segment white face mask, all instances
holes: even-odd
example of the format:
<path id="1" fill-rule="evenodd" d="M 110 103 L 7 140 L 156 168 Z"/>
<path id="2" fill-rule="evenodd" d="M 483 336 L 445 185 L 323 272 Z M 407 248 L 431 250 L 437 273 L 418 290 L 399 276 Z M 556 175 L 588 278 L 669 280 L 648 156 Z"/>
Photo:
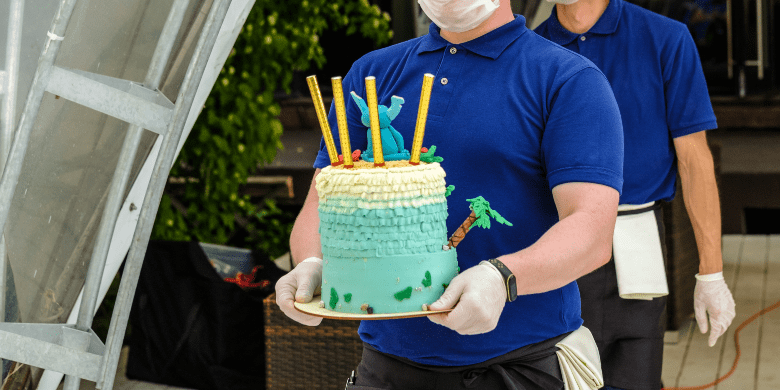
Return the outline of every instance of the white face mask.
<path id="1" fill-rule="evenodd" d="M 499 0 L 417 0 L 425 14 L 441 29 L 453 32 L 462 32 L 470 30 L 476 27 L 490 17 L 499 6 Z"/>
<path id="2" fill-rule="evenodd" d="M 567 5 L 572 4 L 577 2 L 579 0 L 547 0 L 548 2 L 559 3 L 557 4 Z"/>

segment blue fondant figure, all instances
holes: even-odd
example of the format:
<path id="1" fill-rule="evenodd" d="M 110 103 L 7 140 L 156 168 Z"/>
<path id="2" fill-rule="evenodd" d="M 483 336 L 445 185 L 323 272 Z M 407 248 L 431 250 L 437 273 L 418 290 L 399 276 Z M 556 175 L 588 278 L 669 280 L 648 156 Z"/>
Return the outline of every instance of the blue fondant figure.
<path id="1" fill-rule="evenodd" d="M 403 160 L 411 158 L 410 151 L 404 149 L 404 141 L 402 135 L 391 126 L 391 121 L 396 118 L 400 111 L 404 102 L 403 97 L 393 96 L 391 98 L 392 105 L 389 107 L 382 105 L 378 105 L 378 112 L 383 155 L 385 160 Z M 351 92 L 351 96 L 362 112 L 361 119 L 362 124 L 368 127 L 368 145 L 366 151 L 360 155 L 362 159 L 370 162 L 374 161 L 372 137 L 371 134 L 369 110 L 365 101 L 354 92 Z"/>

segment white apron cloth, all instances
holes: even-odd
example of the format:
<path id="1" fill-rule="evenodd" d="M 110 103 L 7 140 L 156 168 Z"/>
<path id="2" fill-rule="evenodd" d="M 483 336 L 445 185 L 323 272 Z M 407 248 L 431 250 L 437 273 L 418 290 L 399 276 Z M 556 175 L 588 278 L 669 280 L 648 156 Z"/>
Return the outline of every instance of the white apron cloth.
<path id="1" fill-rule="evenodd" d="M 636 210 L 647 209 L 643 212 L 625 215 L 618 215 L 613 238 L 613 250 L 619 296 L 624 299 L 635 299 L 650 300 L 654 298 L 668 295 L 668 289 L 661 244 L 654 210 L 653 202 L 641 205 L 619 205 L 618 212 L 628 212 Z"/>
<path id="2" fill-rule="evenodd" d="M 598 389 L 604 386 L 599 353 L 596 343 L 591 333 L 585 326 L 582 326 L 555 345 L 560 349 L 556 352 L 565 386 L 565 390 L 593 390 Z"/>

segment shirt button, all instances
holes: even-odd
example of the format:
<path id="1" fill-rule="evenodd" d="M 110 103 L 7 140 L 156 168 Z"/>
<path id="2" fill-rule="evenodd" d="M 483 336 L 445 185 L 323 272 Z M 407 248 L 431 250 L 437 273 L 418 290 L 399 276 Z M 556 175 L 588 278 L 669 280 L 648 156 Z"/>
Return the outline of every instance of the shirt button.
<path id="1" fill-rule="evenodd" d="M 581 36 L 580 39 L 581 41 L 585 41 L 586 39 L 586 37 L 585 36 Z"/>
<path id="2" fill-rule="evenodd" d="M 454 55 L 455 54 L 457 53 L 457 48 L 453 47 L 450 48 L 450 53 Z"/>
<path id="3" fill-rule="evenodd" d="M 448 81 L 448 79 L 446 78 L 442 78 L 441 80 L 441 84 L 443 85 L 447 85 Z"/>

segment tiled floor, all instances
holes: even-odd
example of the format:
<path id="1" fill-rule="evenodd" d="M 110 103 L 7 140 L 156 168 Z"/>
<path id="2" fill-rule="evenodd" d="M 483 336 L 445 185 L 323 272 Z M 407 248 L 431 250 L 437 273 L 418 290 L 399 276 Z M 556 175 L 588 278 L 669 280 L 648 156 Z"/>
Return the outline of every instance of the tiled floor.
<path id="1" fill-rule="evenodd" d="M 780 236 L 735 236 L 728 235 L 723 237 L 724 275 L 735 297 L 737 308 L 737 316 L 726 334 L 711 348 L 707 346 L 707 338 L 696 329 L 692 321 L 685 331 L 668 334 L 667 340 L 678 339 L 676 343 L 666 342 L 664 353 L 663 379 L 667 388 L 705 385 L 729 373 L 733 365 L 736 354 L 734 334 L 738 326 L 754 314 L 780 300 Z M 780 308 L 756 319 L 741 330 L 739 336 L 741 355 L 736 368 L 729 377 L 712 388 L 716 390 L 780 390 Z M 125 348 L 117 371 L 116 390 L 172 390 L 178 388 L 128 380 L 124 375 L 127 353 Z M 84 381 L 81 389 L 93 389 L 95 384 Z"/>
<path id="2" fill-rule="evenodd" d="M 728 236 L 723 237 L 724 274 L 735 298 L 737 315 L 727 332 L 711 349 L 707 344 L 707 337 L 701 334 L 692 322 L 688 332 L 682 332 L 677 344 L 666 344 L 664 354 L 663 380 L 667 388 L 704 385 L 726 375 L 731 371 L 737 352 L 735 345 L 735 332 L 740 325 L 756 313 L 780 300 L 780 236 Z M 733 389 L 744 390 L 776 390 L 780 388 L 780 308 L 759 317 L 745 326 L 739 333 L 740 357 L 735 370 L 729 377 L 712 388 L 719 390 Z"/>

